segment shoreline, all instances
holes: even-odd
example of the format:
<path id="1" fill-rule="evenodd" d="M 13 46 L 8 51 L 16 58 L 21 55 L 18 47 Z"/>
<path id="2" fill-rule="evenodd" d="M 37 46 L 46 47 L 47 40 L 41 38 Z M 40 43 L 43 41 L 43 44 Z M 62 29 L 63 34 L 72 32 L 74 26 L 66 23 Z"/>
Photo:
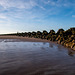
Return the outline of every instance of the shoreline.
<path id="1" fill-rule="evenodd" d="M 0 39 L 17 39 L 14 42 L 20 40 L 20 41 L 25 41 L 25 42 L 47 42 L 47 43 L 60 44 L 61 45 L 61 44 L 54 41 L 46 40 L 46 39 L 35 38 L 33 37 L 31 38 L 31 37 L 22 37 L 22 36 L 9 36 L 9 35 L 6 35 L 6 36 L 3 35 L 3 36 L 0 36 Z M 68 48 L 67 46 L 64 46 L 65 48 Z M 72 48 L 69 48 L 70 49 L 74 51 Z M 9 42 L 9 41 L 8 41 Z M 12 42 L 13 42 L 13 41 Z M 63 46 L 63 45 L 62 45 Z"/>
<path id="2" fill-rule="evenodd" d="M 0 39 L 18 39 L 22 41 L 35 42 L 51 42 L 49 40 L 37 38 L 32 38 L 28 37 L 16 36 L 11 36 L 5 35 L 7 36 L 0 36 Z"/>

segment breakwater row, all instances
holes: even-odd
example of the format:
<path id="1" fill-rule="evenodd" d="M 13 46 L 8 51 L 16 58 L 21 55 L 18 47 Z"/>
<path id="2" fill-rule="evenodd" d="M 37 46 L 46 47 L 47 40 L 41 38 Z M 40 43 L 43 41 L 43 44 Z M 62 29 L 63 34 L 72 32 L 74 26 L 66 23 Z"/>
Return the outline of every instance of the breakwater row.
<path id="1" fill-rule="evenodd" d="M 70 48 L 74 50 L 75 50 L 75 27 L 74 27 L 72 28 L 71 28 L 65 31 L 64 29 L 59 29 L 56 33 L 54 30 L 50 30 L 50 32 L 48 32 L 45 30 L 42 31 L 44 32 L 39 31 L 35 32 L 36 31 L 30 32 L 25 32 L 14 34 L 7 34 L 10 35 L 15 35 L 20 36 L 33 38 L 37 38 L 46 39 L 50 41 L 57 42 L 57 43 Z"/>

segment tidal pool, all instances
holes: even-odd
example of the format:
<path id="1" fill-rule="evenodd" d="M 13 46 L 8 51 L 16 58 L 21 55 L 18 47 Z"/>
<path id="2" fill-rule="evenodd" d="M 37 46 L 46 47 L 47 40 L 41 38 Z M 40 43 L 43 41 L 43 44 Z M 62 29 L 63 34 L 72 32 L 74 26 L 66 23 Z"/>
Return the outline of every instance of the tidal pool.
<path id="1" fill-rule="evenodd" d="M 75 52 L 70 49 L 64 47 L 60 45 L 52 43 L 40 42 L 27 42 L 14 39 L 0 39 L 0 75 L 75 75 Z"/>

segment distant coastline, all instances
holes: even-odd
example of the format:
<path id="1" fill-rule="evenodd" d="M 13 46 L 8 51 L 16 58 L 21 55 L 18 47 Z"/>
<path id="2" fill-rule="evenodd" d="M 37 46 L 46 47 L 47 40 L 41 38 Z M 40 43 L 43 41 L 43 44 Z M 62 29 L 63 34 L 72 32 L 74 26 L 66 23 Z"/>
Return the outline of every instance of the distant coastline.
<path id="1" fill-rule="evenodd" d="M 55 42 L 62 45 L 72 49 L 75 50 L 75 27 L 69 29 L 65 31 L 63 30 L 65 29 L 59 29 L 56 34 L 54 30 L 50 30 L 49 34 L 45 29 L 43 32 L 38 31 L 36 32 L 32 31 L 34 32 L 26 32 L 22 33 L 24 32 L 20 33 L 10 34 L 0 35 L 0 39 L 20 39 L 24 41 L 38 42 L 51 42 L 49 41 Z"/>

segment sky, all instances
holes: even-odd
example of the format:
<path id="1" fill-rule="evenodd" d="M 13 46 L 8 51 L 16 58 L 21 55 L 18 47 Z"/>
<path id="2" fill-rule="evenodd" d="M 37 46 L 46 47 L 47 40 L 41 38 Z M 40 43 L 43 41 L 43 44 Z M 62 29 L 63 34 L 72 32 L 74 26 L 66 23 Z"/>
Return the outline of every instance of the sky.
<path id="1" fill-rule="evenodd" d="M 48 32 L 52 29 L 56 31 L 56 33 L 58 29 L 63 28 L 65 30 L 66 30 L 72 27 L 75 27 L 75 0 L 0 0 L 0 34 L 10 33 L 21 32 L 40 31 L 47 30 Z"/>

